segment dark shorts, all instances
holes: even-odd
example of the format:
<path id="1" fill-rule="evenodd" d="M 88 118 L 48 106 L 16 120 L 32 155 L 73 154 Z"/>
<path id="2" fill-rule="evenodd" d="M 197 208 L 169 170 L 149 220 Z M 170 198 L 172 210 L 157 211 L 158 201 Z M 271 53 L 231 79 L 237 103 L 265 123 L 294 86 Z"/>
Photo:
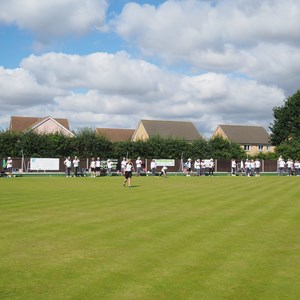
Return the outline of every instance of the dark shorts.
<path id="1" fill-rule="evenodd" d="M 95 168 L 91 168 L 91 172 L 94 172 L 95 170 Z"/>
<path id="2" fill-rule="evenodd" d="M 125 171 L 125 178 L 127 179 L 132 177 L 132 171 Z"/>
<path id="3" fill-rule="evenodd" d="M 99 172 L 100 171 L 100 167 L 96 167 L 95 170 Z"/>

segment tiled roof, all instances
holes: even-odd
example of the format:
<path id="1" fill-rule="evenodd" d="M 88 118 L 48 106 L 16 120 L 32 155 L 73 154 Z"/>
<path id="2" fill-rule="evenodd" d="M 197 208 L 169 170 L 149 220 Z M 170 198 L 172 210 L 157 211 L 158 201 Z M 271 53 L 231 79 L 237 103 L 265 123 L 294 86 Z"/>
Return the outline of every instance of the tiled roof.
<path id="1" fill-rule="evenodd" d="M 10 124 L 10 128 L 9 126 L 10 131 L 24 132 L 29 130 L 44 120 L 48 118 L 48 117 L 41 118 L 39 117 L 28 117 L 12 116 L 11 119 Z M 54 120 L 69 130 L 69 124 L 68 119 L 58 118 L 53 118 Z"/>
<path id="2" fill-rule="evenodd" d="M 134 129 L 123 129 L 105 128 L 96 128 L 97 135 L 98 134 L 100 134 L 104 136 L 112 142 L 126 141 L 130 141 L 133 135 L 134 131 Z"/>
<path id="3" fill-rule="evenodd" d="M 180 138 L 184 139 L 188 141 L 193 141 L 202 138 L 198 131 L 192 122 L 180 121 L 175 121 L 155 120 L 141 120 L 140 122 L 144 127 L 149 137 L 153 136 L 158 135 L 165 138 Z"/>
<path id="4" fill-rule="evenodd" d="M 269 135 L 265 128 L 261 126 L 252 126 L 230 125 L 219 125 L 219 126 L 225 134 L 230 141 L 242 144 L 261 144 L 265 145 L 270 144 L 269 137 Z"/>

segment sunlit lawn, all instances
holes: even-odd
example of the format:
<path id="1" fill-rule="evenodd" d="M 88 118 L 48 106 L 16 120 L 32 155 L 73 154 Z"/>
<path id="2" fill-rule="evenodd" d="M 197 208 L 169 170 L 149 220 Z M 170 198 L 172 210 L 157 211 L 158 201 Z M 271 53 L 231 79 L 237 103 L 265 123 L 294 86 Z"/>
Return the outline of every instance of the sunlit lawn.
<path id="1" fill-rule="evenodd" d="M 43 177 L 37 178 L 0 178 L 0 299 L 273 299 L 300 299 L 300 177 L 266 177 L 254 178 L 225 176 L 221 177 L 173 177 L 168 178 L 150 177 L 133 178 L 133 188 L 122 187 L 122 177 L 82 178 Z"/>

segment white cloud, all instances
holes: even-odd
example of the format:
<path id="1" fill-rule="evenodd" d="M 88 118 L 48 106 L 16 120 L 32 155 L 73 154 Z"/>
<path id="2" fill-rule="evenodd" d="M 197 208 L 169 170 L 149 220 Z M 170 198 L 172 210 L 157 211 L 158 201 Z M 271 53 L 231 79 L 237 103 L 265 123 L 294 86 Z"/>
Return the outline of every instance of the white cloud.
<path id="1" fill-rule="evenodd" d="M 8 1 L 4 0 L 0 0 L 0 4 L 1 8 L 0 13 L 0 23 L 11 24 L 18 26 L 21 29 L 29 30 L 34 33 L 37 39 L 41 43 L 49 43 L 51 39 L 68 35 L 81 35 L 93 29 L 104 26 L 106 9 L 107 9 L 107 0 L 53 0 L 49 1 L 31 0 L 22 1 L 16 0 L 12 0 Z"/>
<path id="2" fill-rule="evenodd" d="M 15 69 L 11 70 L 0 67 L 0 88 L 1 92 L 0 97 L 0 106 L 1 110 L 5 110 L 5 108 L 11 109 L 15 107 L 30 106 L 40 105 L 48 103 L 52 101 L 54 95 L 64 95 L 66 91 L 46 85 L 42 85 L 38 83 L 36 78 L 28 70 L 22 69 Z"/>
<path id="3" fill-rule="evenodd" d="M 272 119 L 272 108 L 281 103 L 284 98 L 283 91 L 275 87 L 261 84 L 254 80 L 243 79 L 213 72 L 195 76 L 185 76 L 160 69 L 156 66 L 141 60 L 132 59 L 124 53 L 113 54 L 97 53 L 85 56 L 69 55 L 58 53 L 49 53 L 39 56 L 31 56 L 21 62 L 22 69 L 12 70 L 2 70 L 2 74 L 13 73 L 13 79 L 10 83 L 0 80 L 3 84 L 2 89 L 7 90 L 1 97 L 2 105 L 10 101 L 10 93 L 9 84 L 14 90 L 15 107 L 26 107 L 22 114 L 31 116 L 33 111 L 39 116 L 50 115 L 54 117 L 64 117 L 68 118 L 73 129 L 80 127 L 111 127 L 134 128 L 140 119 L 192 120 L 203 135 L 209 136 L 218 124 L 223 123 L 248 124 L 260 124 L 267 127 Z M 24 86 L 31 92 L 30 97 L 24 93 Z M 3 110 L 10 114 L 9 110 L 3 106 Z"/>
<path id="4" fill-rule="evenodd" d="M 273 83 L 283 88 L 289 93 L 298 89 L 300 61 L 298 58 L 300 41 L 300 2 L 296 0 L 238 0 L 216 1 L 214 6 L 210 1 L 193 0 L 175 1 L 170 0 L 157 7 L 132 3 L 127 4 L 120 15 L 112 23 L 116 32 L 130 43 L 139 47 L 145 55 L 157 56 L 169 64 L 177 64 L 182 61 L 190 65 L 192 69 L 230 73 L 241 72 L 246 76 L 251 77 L 268 84 Z M 281 80 L 284 74 L 285 80 Z"/>

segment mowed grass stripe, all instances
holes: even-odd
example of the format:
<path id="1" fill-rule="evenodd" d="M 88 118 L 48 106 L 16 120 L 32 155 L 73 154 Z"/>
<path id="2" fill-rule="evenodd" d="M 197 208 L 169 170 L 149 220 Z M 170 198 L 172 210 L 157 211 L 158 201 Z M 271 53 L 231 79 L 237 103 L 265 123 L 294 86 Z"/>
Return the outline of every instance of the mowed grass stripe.
<path id="1" fill-rule="evenodd" d="M 194 255 L 190 256 L 183 254 L 187 257 L 194 257 L 194 258 L 198 256 L 196 255 Z M 226 243 L 224 243 L 224 240 L 221 240 L 223 246 L 226 246 Z M 214 249 L 213 245 L 210 244 L 209 247 L 210 248 Z M 246 248 L 242 249 L 247 251 L 246 244 L 245 247 Z M 244 245 L 244 241 L 242 239 L 242 245 Z M 252 221 L 252 222 L 256 222 L 256 219 L 255 219 L 253 220 Z M 220 239 L 219 238 L 215 239 L 218 240 L 220 243 Z M 207 276 L 207 272 L 205 272 L 205 276 Z M 251 211 L 250 210 L 249 215 L 251 215 Z M 244 225 L 249 225 L 247 224 L 249 223 L 245 223 Z M 227 238 L 225 239 L 228 239 L 228 235 Z M 178 295 L 177 291 L 176 294 Z M 248 224 L 250 225 L 252 225 L 252 224 Z M 215 288 L 212 289 L 215 290 Z M 203 248 L 203 243 L 202 246 Z M 223 256 L 222 259 L 223 261 Z M 232 231 L 231 229 L 230 231 Z M 227 227 L 228 229 L 228 226 Z M 189 248 L 189 245 L 188 246 Z"/>
<path id="2" fill-rule="evenodd" d="M 53 299 L 53 295 L 68 299 L 93 299 L 98 296 L 107 299 L 147 299 L 157 297 L 161 299 L 209 299 L 223 297 L 228 299 L 237 296 L 241 299 L 260 299 L 261 294 L 270 299 L 283 288 L 285 295 L 298 296 L 300 292 L 294 283 L 300 278 L 296 268 L 299 264 L 299 257 L 296 252 L 299 239 L 296 234 L 299 223 L 299 204 L 294 201 L 295 190 L 299 191 L 297 178 L 254 178 L 193 178 L 173 177 L 165 178 L 133 178 L 134 188 L 122 188 L 122 178 L 81 179 L 63 178 L 52 178 L 51 187 L 46 178 L 5 182 L 18 189 L 10 207 L 6 201 L 1 212 L 5 218 L 4 224 L 12 213 L 10 235 L 1 231 L 1 237 L 5 237 L 6 249 L 0 250 L 5 263 L 1 269 L 9 275 L 1 287 L 2 292 L 15 298 Z M 21 198 L 22 188 L 33 196 L 26 200 Z M 292 191 L 292 200 L 287 195 L 287 191 Z M 287 239 L 287 232 L 295 232 Z M 24 238 L 19 233 L 22 226 Z M 24 218 L 18 224 L 18 217 Z M 282 284 L 288 279 L 288 285 Z M 33 188 L 34 182 L 39 185 Z"/>

